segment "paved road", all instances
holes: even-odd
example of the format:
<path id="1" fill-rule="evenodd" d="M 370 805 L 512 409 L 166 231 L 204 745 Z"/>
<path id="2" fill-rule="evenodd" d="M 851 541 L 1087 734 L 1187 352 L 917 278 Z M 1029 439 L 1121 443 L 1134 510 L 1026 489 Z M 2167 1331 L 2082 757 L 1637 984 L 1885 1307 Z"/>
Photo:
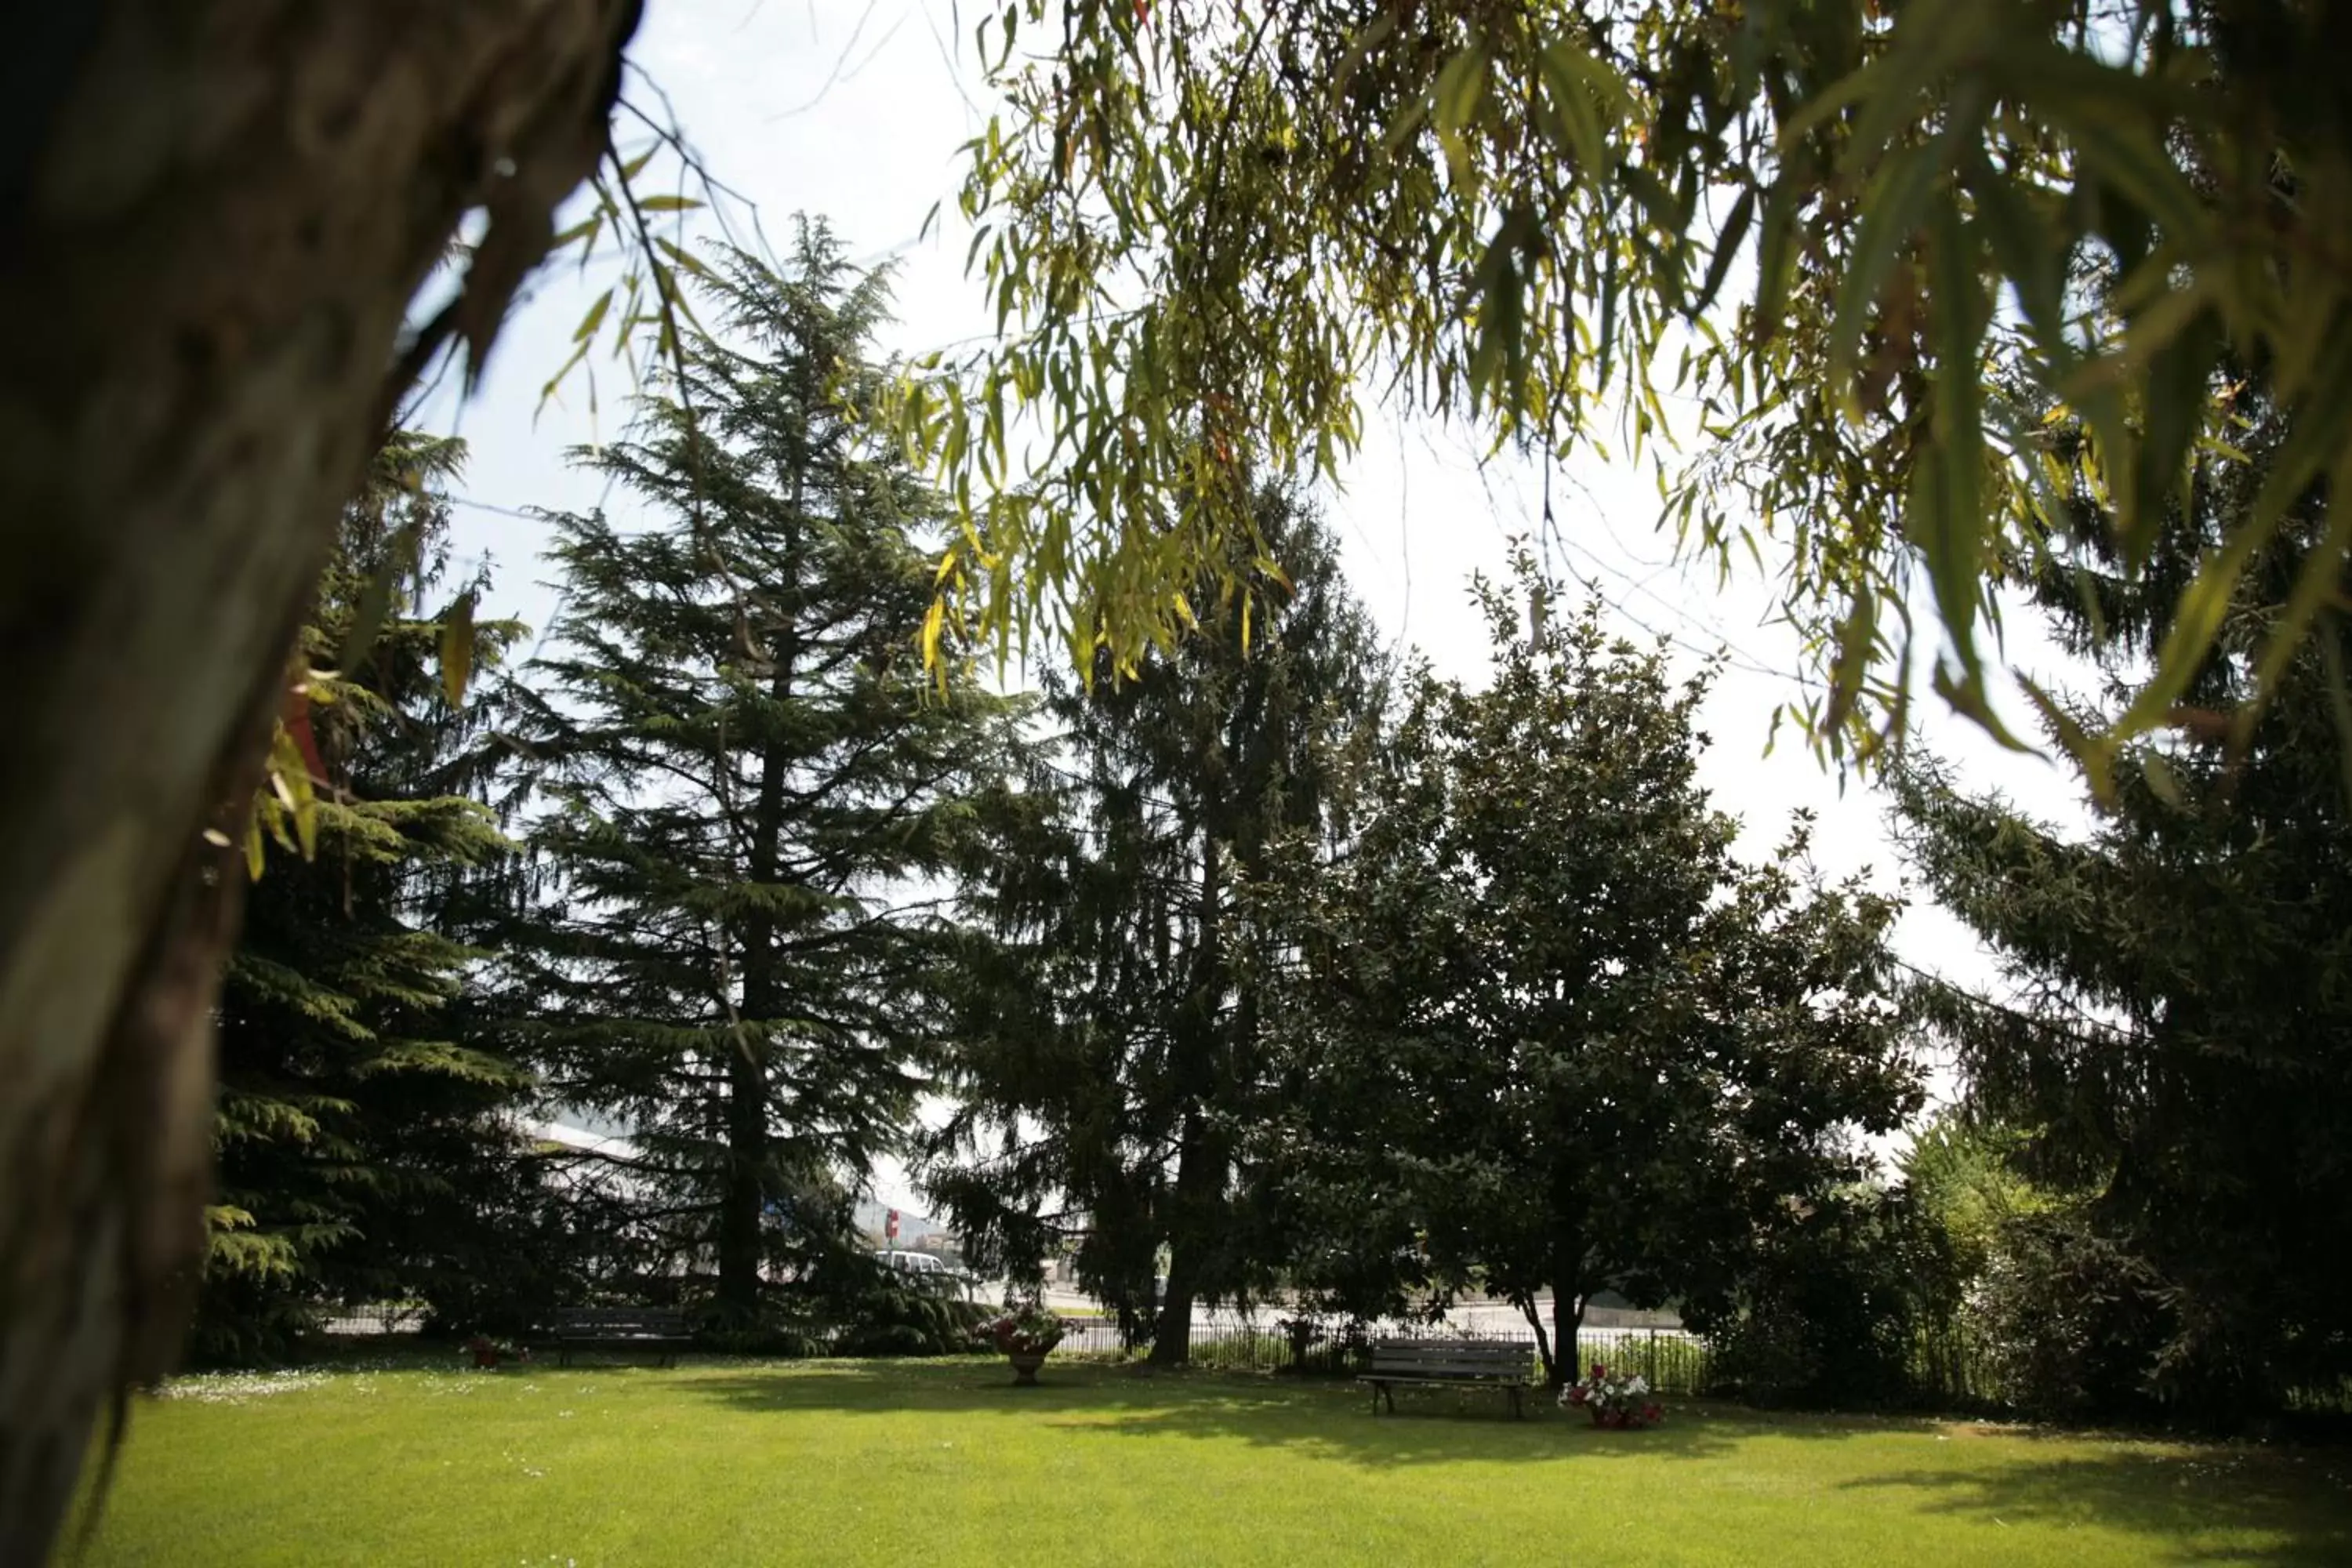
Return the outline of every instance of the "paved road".
<path id="1" fill-rule="evenodd" d="M 1527 1319 L 1517 1307 L 1503 1302 L 1479 1301 L 1457 1304 L 1446 1314 L 1446 1323 L 1465 1332 L 1520 1335 L 1528 1332 Z M 1206 1337 L 1228 1333 L 1250 1326 L 1270 1331 L 1286 1309 L 1270 1304 L 1259 1309 L 1254 1320 L 1230 1308 L 1196 1307 L 1192 1319 L 1195 1334 Z M 1044 1294 L 1045 1305 L 1056 1311 L 1092 1312 L 1100 1309 L 1093 1298 L 1070 1288 L 1048 1286 Z M 1587 1326 L 1582 1332 L 1587 1342 L 1680 1330 L 1604 1329 Z M 977 1295 L 985 1301 L 1003 1299 L 1002 1283 L 982 1287 Z M 1547 1300 L 1538 1301 L 1549 1331 L 1550 1305 Z"/>

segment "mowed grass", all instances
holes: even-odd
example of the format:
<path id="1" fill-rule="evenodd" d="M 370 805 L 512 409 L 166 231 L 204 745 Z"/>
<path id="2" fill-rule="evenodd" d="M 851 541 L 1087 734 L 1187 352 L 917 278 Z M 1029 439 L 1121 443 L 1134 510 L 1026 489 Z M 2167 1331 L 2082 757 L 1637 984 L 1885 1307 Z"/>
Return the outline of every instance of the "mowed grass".
<path id="1" fill-rule="evenodd" d="M 183 1381 L 169 1397 L 141 1401 L 88 1560 L 94 1564 L 992 1564 L 1196 1563 L 2057 1564 L 2352 1562 L 2352 1505 L 2344 1455 L 2187 1445 L 1921 1421 L 1771 1415 L 1683 1404 L 1657 1431 L 1605 1434 L 1552 1410 L 1513 1423 L 1496 1396 L 1425 1392 L 1376 1418 L 1352 1386 L 1049 1362 L 1041 1388 L 1015 1390 L 1001 1360 L 929 1363 L 690 1363 L 683 1367 L 383 1372 Z"/>

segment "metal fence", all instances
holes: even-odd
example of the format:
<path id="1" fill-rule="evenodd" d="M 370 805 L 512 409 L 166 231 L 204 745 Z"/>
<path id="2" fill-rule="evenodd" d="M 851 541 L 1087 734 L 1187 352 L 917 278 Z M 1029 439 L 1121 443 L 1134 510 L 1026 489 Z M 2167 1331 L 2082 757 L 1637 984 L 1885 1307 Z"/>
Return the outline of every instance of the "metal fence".
<path id="1" fill-rule="evenodd" d="M 1372 1340 L 1395 1337 L 1451 1338 L 1535 1345 L 1533 1330 L 1491 1315 L 1472 1328 L 1442 1323 L 1313 1323 L 1295 1336 L 1285 1320 L 1195 1322 L 1187 1360 L 1196 1368 L 1333 1378 L 1351 1376 L 1367 1367 Z M 1614 1371 L 1639 1373 L 1662 1394 L 1685 1397 L 1714 1394 L 1741 1394 L 1734 1371 L 1706 1341 L 1685 1330 L 1587 1328 L 1579 1335 L 1572 1371 L 1580 1375 L 1599 1361 Z M 2014 1372 L 1988 1346 L 1953 1326 L 1921 1332 L 1911 1343 L 1905 1405 L 1953 1414 L 2015 1415 Z M 319 1321 L 325 1334 L 351 1340 L 417 1335 L 425 1327 L 430 1310 L 424 1302 L 381 1301 L 329 1308 Z M 1128 1342 L 1113 1320 L 1071 1315 L 1059 1354 L 1119 1363 L 1142 1358 L 1149 1345 Z M 2352 1422 L 2352 1380 L 2331 1386 L 2293 1390 L 2284 1402 L 2289 1418 L 2335 1422 L 2334 1431 Z M 829 1342 L 832 1336 L 819 1331 L 815 1342 Z"/>
<path id="2" fill-rule="evenodd" d="M 1441 1324 L 1383 1324 L 1320 1330 L 1296 1337 L 1282 1329 L 1253 1324 L 1195 1324 L 1190 1342 L 1189 1363 L 1196 1368 L 1325 1376 L 1351 1376 L 1367 1366 L 1372 1340 L 1392 1338 L 1442 1338 L 1536 1346 L 1533 1330 L 1461 1329 Z M 1684 1331 L 1651 1329 L 1588 1329 L 1579 1336 L 1574 1367 L 1580 1373 L 1597 1361 L 1615 1370 L 1638 1373 L 1661 1392 L 1686 1396 L 1706 1391 L 1711 1375 L 1712 1357 L 1706 1342 Z M 1109 1361 L 1141 1357 L 1144 1349 L 1126 1343 L 1114 1322 L 1096 1320 L 1072 1321 L 1060 1352 Z"/>
<path id="3" fill-rule="evenodd" d="M 320 1321 L 320 1331 L 329 1335 L 356 1337 L 416 1333 L 421 1331 L 430 1310 L 423 1302 L 380 1302 L 346 1305 L 327 1312 Z"/>

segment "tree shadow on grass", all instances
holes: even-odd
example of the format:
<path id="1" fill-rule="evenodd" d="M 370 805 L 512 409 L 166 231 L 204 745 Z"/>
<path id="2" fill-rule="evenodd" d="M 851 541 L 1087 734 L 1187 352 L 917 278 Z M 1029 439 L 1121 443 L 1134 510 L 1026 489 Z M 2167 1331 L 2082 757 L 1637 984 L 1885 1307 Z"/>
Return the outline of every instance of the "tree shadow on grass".
<path id="1" fill-rule="evenodd" d="M 1300 1450 L 1371 1469 L 1480 1461 L 1727 1460 L 1756 1440 L 1829 1443 L 1877 1436 L 1964 1435 L 1966 1426 L 1935 1419 L 1769 1412 L 1691 1400 L 1670 1400 L 1666 1424 L 1646 1431 L 1608 1432 L 1531 1397 L 1527 1420 L 1513 1420 L 1500 1394 L 1485 1390 L 1402 1392 L 1395 1415 L 1372 1415 L 1369 1392 L 1348 1382 L 1213 1373 L 1156 1373 L 1136 1367 L 1049 1362 L 1039 1386 L 1015 1388 L 1002 1360 L 961 1359 L 938 1362 L 832 1363 L 698 1368 L 677 1382 L 678 1392 L 750 1412 L 1004 1416 L 1097 1437 L 1215 1440 Z M 1947 1466 L 1876 1473 L 1833 1483 L 1842 1489 L 1916 1490 L 1921 1510 L 1965 1516 L 1994 1531 L 2001 1524 L 2078 1521 L 2122 1530 L 2147 1540 L 2151 1562 L 2249 1561 L 2283 1563 L 2352 1563 L 2352 1502 L 2333 1456 L 2148 1445 L 2084 1457 L 2077 1448 L 2021 1463 L 2012 1450 L 1978 1459 L 1955 1451 Z M 2241 1532 L 2229 1549 L 2200 1547 L 2220 1532 Z M 2021 1428 L 2002 1435 L 2032 1443 L 2039 1434 Z M 2050 1434 L 2053 1443 L 2084 1441 L 2082 1434 Z"/>
<path id="2" fill-rule="evenodd" d="M 2126 1530 L 2150 1541 L 2148 1562 L 2342 1564 L 2352 1562 L 2352 1490 L 2336 1457 L 2307 1452 L 2150 1447 L 2095 1456 L 2057 1455 L 2028 1464 L 1992 1464 L 1876 1474 L 1843 1482 L 1844 1490 L 1911 1490 L 1921 1511 L 1962 1516 L 1991 1525 L 2092 1523 Z"/>
<path id="3" fill-rule="evenodd" d="M 1514 1419 L 1501 1392 L 1484 1389 L 1398 1389 L 1394 1414 L 1374 1411 L 1370 1391 L 1347 1381 L 1211 1373 L 1156 1373 L 1137 1367 L 1050 1362 L 1037 1387 L 1014 1387 L 1002 1361 L 815 1363 L 683 1380 L 681 1388 L 748 1410 L 1017 1415 L 1105 1436 L 1220 1438 L 1265 1447 L 1312 1448 L 1350 1463 L 1377 1468 L 1484 1459 L 1562 1457 L 1706 1458 L 1725 1454 L 1748 1438 L 1767 1434 L 1827 1439 L 1906 1430 L 1932 1432 L 1937 1424 L 1900 1418 L 1780 1415 L 1675 1399 L 1664 1425 L 1638 1431 L 1596 1431 L 1581 1415 L 1559 1411 L 1545 1394 L 1529 1392 L 1525 1419 Z"/>
<path id="4" fill-rule="evenodd" d="M 1666 1446 L 1680 1450 L 1722 1441 L 1699 1424 L 1633 1433 L 1592 1433 L 1580 1418 L 1572 1425 L 1539 1394 L 1528 1395 L 1527 1419 L 1513 1419 L 1503 1394 L 1491 1390 L 1400 1390 L 1396 1415 L 1372 1414 L 1369 1392 L 1346 1382 L 1211 1373 L 1157 1373 L 1139 1368 L 1049 1363 L 1036 1387 L 1015 1387 L 1003 1361 L 822 1363 L 681 1380 L 680 1389 L 745 1410 L 890 1414 L 908 1412 L 1015 1416 L 1094 1435 L 1147 1438 L 1213 1438 L 1267 1447 L 1312 1447 L 1353 1463 L 1387 1466 L 1495 1458 L 1557 1458 L 1566 1438 L 1580 1447 Z"/>

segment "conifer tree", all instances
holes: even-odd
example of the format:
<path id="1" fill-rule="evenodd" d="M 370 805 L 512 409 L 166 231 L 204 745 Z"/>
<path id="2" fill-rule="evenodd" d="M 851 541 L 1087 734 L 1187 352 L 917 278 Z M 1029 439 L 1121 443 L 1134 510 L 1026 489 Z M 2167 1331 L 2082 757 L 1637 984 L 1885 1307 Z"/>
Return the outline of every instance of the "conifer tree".
<path id="1" fill-rule="evenodd" d="M 887 275 L 852 268 L 824 224 L 805 220 L 781 271 L 740 250 L 698 271 L 715 341 L 699 344 L 626 439 L 583 456 L 646 511 L 642 529 L 598 514 L 556 518 L 564 602 L 551 653 L 535 663 L 525 730 L 551 809 L 535 837 L 558 889 L 539 973 L 547 1021 L 537 1037 L 551 1094 L 615 1115 L 633 1130 L 673 1237 L 686 1256 L 715 1257 L 722 1312 L 746 1324 L 759 1312 L 764 1277 L 821 1269 L 848 1245 L 842 1185 L 900 1142 L 938 1037 L 940 995 L 956 952 L 942 903 L 1016 743 L 1017 708 L 960 674 L 941 682 L 925 670 L 923 644 L 942 504 L 865 418 L 883 382 L 870 343 L 887 307 Z"/>
<path id="2" fill-rule="evenodd" d="M 963 1113 L 944 1142 L 965 1156 L 935 1171 L 934 1189 L 964 1226 L 1017 1267 L 1034 1262 L 1055 1238 L 1037 1219 L 1048 1204 L 1066 1205 L 1080 1278 L 1169 1363 L 1186 1360 L 1194 1302 L 1246 1299 L 1278 1265 L 1243 1160 L 1247 1131 L 1271 1110 L 1253 949 L 1266 938 L 1250 919 L 1244 892 L 1277 840 L 1329 829 L 1339 772 L 1376 723 L 1384 664 L 1368 621 L 1347 590 L 1330 534 L 1296 494 L 1270 485 L 1257 490 L 1255 527 L 1287 575 L 1244 564 L 1250 595 L 1224 595 L 1204 575 L 1191 631 L 1130 671 L 1100 656 L 1090 685 L 1054 680 L 1045 711 L 1059 730 L 1057 757 L 1037 770 L 1024 805 L 1025 836 L 1005 847 L 1003 876 L 978 902 L 1003 946 L 959 1059 Z M 1165 1296 L 1155 1300 L 1156 1272 L 1165 1258 Z"/>
<path id="3" fill-rule="evenodd" d="M 2107 1390 L 2079 1415 L 2164 1404 L 2224 1423 L 2282 1407 L 2294 1388 L 2334 1388 L 2352 1369 L 2352 817 L 2347 817 L 2345 620 L 2327 607 L 2311 638 L 2266 679 L 2267 633 L 2315 559 L 2342 553 L 2322 487 L 2312 486 L 2253 552 L 2231 599 L 2216 605 L 2219 639 L 2171 711 L 2171 730 L 2125 755 L 2113 803 L 2078 834 L 2036 819 L 2012 802 L 1967 794 L 1929 757 L 1898 773 L 1898 829 L 1929 885 L 2000 957 L 2019 998 L 2001 1004 L 1938 986 L 1927 993 L 1959 1051 L 1978 1114 L 2029 1131 L 2023 1167 L 2060 1197 L 2086 1205 L 2085 1225 L 2045 1271 L 2068 1298 L 2112 1297 L 2132 1342 L 2104 1345 L 2105 1371 L 2073 1382 Z M 2105 496 L 2074 465 L 2076 432 L 2054 423 L 2052 468 L 2075 522 L 2024 585 L 2064 647 L 2096 668 L 2096 685 L 2053 716 L 2053 730 L 2090 731 L 2145 690 L 2151 656 L 2175 633 L 2182 589 L 2245 522 L 2294 430 L 2266 394 L 2260 368 L 2229 364 L 2224 381 L 2239 424 L 2234 455 L 2210 454 L 2136 562 L 2105 534 Z"/>
<path id="4" fill-rule="evenodd" d="M 499 1249 L 478 1197 L 520 1179 L 505 1111 L 525 1083 L 516 1068 L 482 1044 L 478 1021 L 457 1005 L 475 959 L 452 907 L 468 876 L 509 850 L 482 796 L 481 701 L 453 708 L 436 664 L 446 656 L 491 665 L 520 628 L 470 622 L 478 581 L 451 584 L 447 504 L 436 486 L 457 471 L 464 451 L 457 441 L 399 433 L 376 456 L 367 489 L 344 510 L 336 547 L 298 654 L 301 677 L 280 733 L 289 775 L 309 779 L 312 798 L 299 816 L 273 796 L 258 799 L 248 854 L 268 864 L 247 893 L 245 925 L 225 977 L 219 1010 L 218 1198 L 209 1211 L 210 1249 L 195 1333 L 198 1354 L 236 1357 L 278 1350 L 328 1303 L 421 1296 L 440 1305 L 479 1296 L 480 1275 Z"/>

